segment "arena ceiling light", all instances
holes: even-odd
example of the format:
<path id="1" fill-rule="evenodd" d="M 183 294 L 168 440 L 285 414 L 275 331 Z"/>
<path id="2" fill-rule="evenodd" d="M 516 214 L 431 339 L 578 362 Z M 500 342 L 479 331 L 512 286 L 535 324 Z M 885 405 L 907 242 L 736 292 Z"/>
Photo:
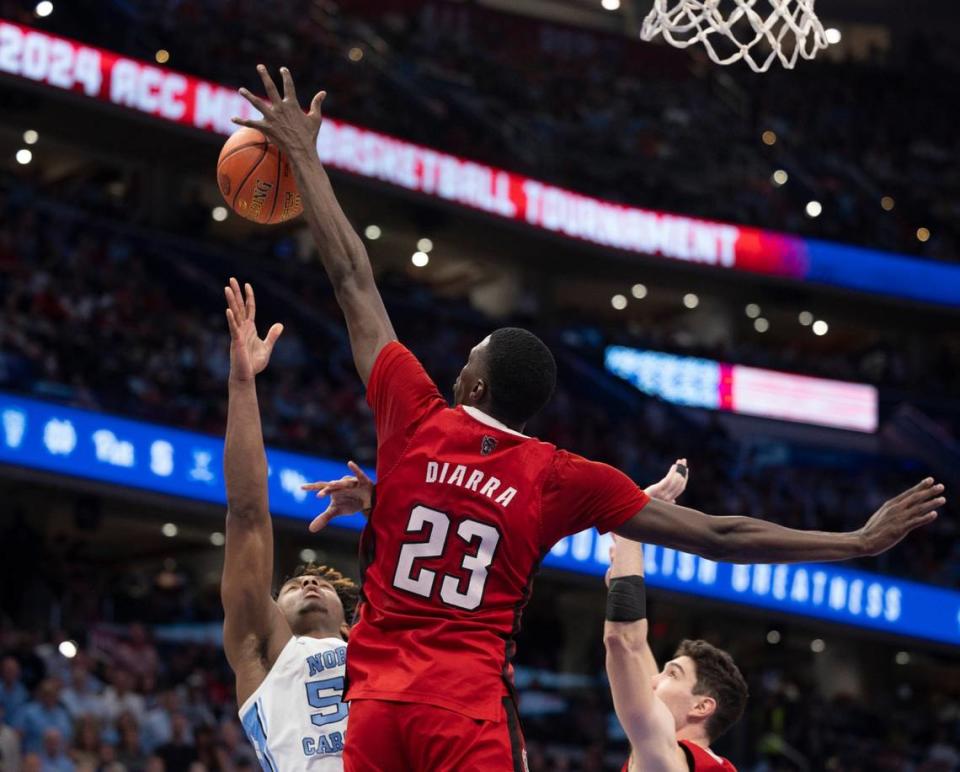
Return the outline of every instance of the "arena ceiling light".
<path id="1" fill-rule="evenodd" d="M 883 196 L 881 199 L 881 206 L 886 212 L 892 211 L 895 207 L 895 199 L 890 196 Z"/>
<path id="2" fill-rule="evenodd" d="M 822 212 L 822 205 L 819 201 L 813 200 L 808 202 L 805 208 L 805 211 L 808 217 L 813 218 L 819 217 Z"/>
<path id="3" fill-rule="evenodd" d="M 761 313 L 761 308 L 758 304 L 754 303 L 749 303 L 745 308 L 746 316 L 752 319 L 755 319 L 759 317 Z"/>
<path id="4" fill-rule="evenodd" d="M 691 310 L 697 308 L 700 302 L 699 297 L 694 293 L 686 293 L 683 298 L 683 305 L 687 308 Z"/>
<path id="5" fill-rule="evenodd" d="M 411 261 L 414 266 L 420 268 L 425 267 L 430 261 L 429 255 L 422 251 L 417 251 L 411 256 Z"/>
<path id="6" fill-rule="evenodd" d="M 822 320 L 818 320 L 813 323 L 812 328 L 814 334 L 818 336 L 822 336 L 826 335 L 829 330 L 829 326 L 827 322 Z"/>
<path id="7" fill-rule="evenodd" d="M 780 643 L 781 639 L 781 634 L 778 630 L 774 629 L 768 632 L 766 638 L 767 642 L 772 645 L 776 645 Z"/>
<path id="8" fill-rule="evenodd" d="M 212 532 L 209 537 L 210 543 L 214 546 L 219 547 L 225 545 L 225 535 L 221 532 Z"/>
<path id="9" fill-rule="evenodd" d="M 71 640 L 64 640 L 59 644 L 58 649 L 60 654 L 67 659 L 71 659 L 75 657 L 78 651 L 78 648 L 75 642 Z"/>
<path id="10" fill-rule="evenodd" d="M 32 145 L 37 143 L 39 139 L 39 135 L 37 131 L 31 129 L 24 132 L 23 137 L 23 141 L 28 145 Z"/>
<path id="11" fill-rule="evenodd" d="M 364 233 L 365 237 L 369 240 L 373 241 L 379 239 L 382 234 L 381 228 L 375 224 L 371 224 L 366 227 Z"/>
<path id="12" fill-rule="evenodd" d="M 930 240 L 931 234 L 930 230 L 925 227 L 919 227 L 916 233 L 917 240 L 924 243 Z"/>
<path id="13" fill-rule="evenodd" d="M 842 34 L 840 30 L 836 28 L 829 28 L 825 30 L 825 34 L 827 42 L 832 45 L 836 44 L 840 42 L 842 38 Z"/>
<path id="14" fill-rule="evenodd" d="M 417 245 L 417 249 L 421 252 L 428 253 L 432 250 L 434 245 L 431 239 L 425 237 L 418 240 Z"/>
<path id="15" fill-rule="evenodd" d="M 178 527 L 173 523 L 168 522 L 163 525 L 161 529 L 162 534 L 166 537 L 171 538 L 176 537 L 179 531 Z"/>
<path id="16" fill-rule="evenodd" d="M 768 146 L 772 146 L 776 144 L 777 140 L 777 136 L 775 132 L 771 130 L 767 130 L 762 133 L 761 138 L 763 143 Z"/>
<path id="17" fill-rule="evenodd" d="M 787 183 L 789 179 L 789 175 L 786 171 L 782 169 L 777 169 L 773 174 L 771 179 L 773 184 L 778 187 L 782 186 Z"/>
<path id="18" fill-rule="evenodd" d="M 169 62 L 170 58 L 170 53 L 165 49 L 159 49 L 155 54 L 155 61 L 160 64 L 165 64 Z"/>
<path id="19" fill-rule="evenodd" d="M 41 18 L 50 16 L 54 9 L 53 3 L 48 0 L 43 0 L 36 5 L 35 10 L 36 15 Z"/>
<path id="20" fill-rule="evenodd" d="M 812 313 L 808 311 L 801 311 L 798 316 L 798 320 L 801 325 L 806 326 L 811 326 L 814 321 L 814 317 Z"/>
<path id="21" fill-rule="evenodd" d="M 615 294 L 611 299 L 611 306 L 616 310 L 620 311 L 626 308 L 628 303 L 627 299 L 624 295 L 620 294 Z"/>
<path id="22" fill-rule="evenodd" d="M 909 653 L 905 651 L 899 651 L 895 657 L 896 664 L 901 665 L 905 665 L 909 664 L 911 658 Z"/>
<path id="23" fill-rule="evenodd" d="M 601 0 L 601 4 L 604 9 L 608 11 L 617 11 L 620 7 L 620 0 Z"/>
<path id="24" fill-rule="evenodd" d="M 212 209 L 211 215 L 213 220 L 217 222 L 222 222 L 226 220 L 228 216 L 228 211 L 226 207 L 222 206 L 217 206 Z"/>
<path id="25" fill-rule="evenodd" d="M 306 563 L 313 563 L 317 558 L 317 552 L 311 548 L 305 548 L 300 551 L 299 556 L 301 562 Z"/>
<path id="26" fill-rule="evenodd" d="M 646 297 L 648 293 L 648 289 L 645 285 L 641 283 L 637 283 L 632 286 L 631 291 L 632 296 L 636 299 L 642 299 Z"/>
<path id="27" fill-rule="evenodd" d="M 810 645 L 811 651 L 817 654 L 821 653 L 825 650 L 826 646 L 825 642 L 821 639 L 817 638 L 812 641 Z"/>
<path id="28" fill-rule="evenodd" d="M 23 148 L 18 151 L 15 156 L 17 162 L 22 165 L 27 165 L 32 161 L 33 155 L 29 149 Z"/>
<path id="29" fill-rule="evenodd" d="M 768 320 L 762 317 L 759 317 L 754 322 L 754 326 L 755 330 L 759 333 L 764 333 L 769 330 L 770 324 Z"/>

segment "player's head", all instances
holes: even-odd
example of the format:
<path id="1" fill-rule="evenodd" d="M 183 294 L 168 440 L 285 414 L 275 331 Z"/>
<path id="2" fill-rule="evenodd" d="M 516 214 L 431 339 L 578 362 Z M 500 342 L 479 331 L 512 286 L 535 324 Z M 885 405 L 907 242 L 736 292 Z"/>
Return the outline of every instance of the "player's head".
<path id="1" fill-rule="evenodd" d="M 713 742 L 737 722 L 744 711 L 748 694 L 747 684 L 732 658 L 728 653 L 702 640 L 683 640 L 674 656 L 654 679 L 653 686 L 658 696 L 667 706 L 675 720 L 678 732 L 684 729 L 699 731 L 708 742 Z"/>
<path id="2" fill-rule="evenodd" d="M 500 328 L 492 333 L 471 350 L 468 360 L 454 384 L 454 403 L 475 406 L 511 427 L 521 426 L 531 419 L 550 399 L 556 384 L 556 362 L 548 347 L 535 334 L 520 328 Z"/>
<path id="3" fill-rule="evenodd" d="M 299 567 L 281 586 L 277 596 L 277 602 L 295 636 L 313 635 L 340 636 L 346 641 L 358 598 L 358 589 L 354 582 L 333 568 L 310 563 Z"/>

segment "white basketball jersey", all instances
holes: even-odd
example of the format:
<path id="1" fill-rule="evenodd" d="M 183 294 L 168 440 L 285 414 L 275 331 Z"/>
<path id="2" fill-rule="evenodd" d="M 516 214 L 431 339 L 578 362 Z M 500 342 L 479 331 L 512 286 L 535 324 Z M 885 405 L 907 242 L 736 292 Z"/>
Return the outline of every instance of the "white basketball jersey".
<path id="1" fill-rule="evenodd" d="M 303 770 L 314 772 L 340 772 L 343 768 L 342 757 L 347 725 L 348 705 L 342 702 L 347 642 L 338 638 L 320 639 L 294 636 L 286 645 L 261 684 L 246 701 L 239 712 L 241 722 L 265 772 L 292 772 Z"/>

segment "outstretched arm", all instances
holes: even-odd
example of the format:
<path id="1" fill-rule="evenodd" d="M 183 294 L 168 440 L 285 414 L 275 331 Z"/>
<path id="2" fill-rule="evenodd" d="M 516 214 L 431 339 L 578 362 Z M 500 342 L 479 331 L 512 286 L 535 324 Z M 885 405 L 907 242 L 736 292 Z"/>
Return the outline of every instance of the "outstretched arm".
<path id="1" fill-rule="evenodd" d="M 263 116 L 262 120 L 233 119 L 237 124 L 258 129 L 277 144 L 290 161 L 301 196 L 305 216 L 347 325 L 356 368 L 365 386 L 381 348 L 397 338 L 375 282 L 366 247 L 351 225 L 339 204 L 317 153 L 317 139 L 322 120 L 321 107 L 327 92 L 319 92 L 313 99 L 308 113 L 302 112 L 289 69 L 281 68 L 284 91 L 282 98 L 266 68 L 259 64 L 258 69 L 268 98 L 262 99 L 243 89 L 239 91 Z"/>
<path id="2" fill-rule="evenodd" d="M 611 621 L 608 617 L 604 629 L 604 642 L 606 650 L 606 667 L 616 714 L 630 742 L 633 768 L 645 772 L 686 772 L 686 765 L 676 739 L 676 723 L 670 711 L 654 691 L 652 682 L 659 672 L 648 642 L 648 620 L 644 618 L 628 621 Z M 611 556 L 611 567 L 608 577 L 608 585 L 627 577 L 643 577 L 643 545 L 615 536 Z"/>
<path id="3" fill-rule="evenodd" d="M 260 683 L 291 635 L 290 627 L 272 597 L 273 561 L 273 536 L 267 496 L 267 467 L 254 376 L 265 368 L 274 344 L 282 332 L 281 324 L 271 327 L 264 341 L 258 338 L 255 326 L 255 300 L 252 287 L 247 283 L 245 299 L 241 298 L 240 287 L 234 278 L 225 289 L 228 308 L 226 313 L 231 334 L 231 364 L 224 464 L 227 498 L 226 539 L 221 594 L 225 614 L 224 645 L 226 656 L 236 675 L 238 705 L 242 705 Z"/>
<path id="4" fill-rule="evenodd" d="M 700 555 L 713 560 L 742 563 L 827 562 L 881 554 L 899 543 L 910 531 L 933 522 L 937 516 L 936 509 L 944 504 L 943 486 L 928 478 L 882 505 L 860 530 L 844 533 L 796 530 L 755 518 L 711 516 L 695 510 L 654 499 L 616 531 L 618 535 L 637 541 L 656 544 Z"/>

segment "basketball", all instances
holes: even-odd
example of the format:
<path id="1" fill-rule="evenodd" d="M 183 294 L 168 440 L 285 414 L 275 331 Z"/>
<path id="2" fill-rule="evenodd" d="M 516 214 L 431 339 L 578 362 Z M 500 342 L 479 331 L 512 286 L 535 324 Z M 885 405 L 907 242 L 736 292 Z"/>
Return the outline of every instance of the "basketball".
<path id="1" fill-rule="evenodd" d="M 233 133 L 222 148 L 217 165 L 217 179 L 220 190 L 227 204 L 241 217 L 262 224 L 278 224 L 298 216 L 302 211 L 301 199 L 289 161 L 278 147 L 269 141 L 259 130 L 243 127 Z"/>

